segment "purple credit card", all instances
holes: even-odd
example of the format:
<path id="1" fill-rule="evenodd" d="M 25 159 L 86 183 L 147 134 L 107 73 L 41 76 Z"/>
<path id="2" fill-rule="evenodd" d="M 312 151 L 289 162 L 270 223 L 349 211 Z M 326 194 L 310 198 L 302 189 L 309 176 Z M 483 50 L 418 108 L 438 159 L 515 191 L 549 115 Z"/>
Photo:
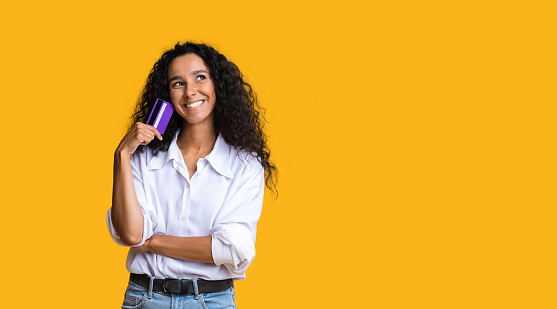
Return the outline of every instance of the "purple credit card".
<path id="1" fill-rule="evenodd" d="M 169 122 L 171 117 L 174 110 L 174 106 L 172 104 L 165 101 L 161 99 L 157 99 L 149 117 L 146 124 L 154 126 L 160 133 L 161 135 L 164 134 L 166 128 Z"/>

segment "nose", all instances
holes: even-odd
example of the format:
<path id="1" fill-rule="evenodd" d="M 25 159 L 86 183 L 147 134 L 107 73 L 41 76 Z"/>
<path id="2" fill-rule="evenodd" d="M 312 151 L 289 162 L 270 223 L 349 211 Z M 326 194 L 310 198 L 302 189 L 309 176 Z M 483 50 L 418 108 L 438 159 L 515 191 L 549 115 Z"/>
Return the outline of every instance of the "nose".
<path id="1" fill-rule="evenodd" d="M 195 96 L 197 93 L 197 88 L 195 84 L 196 83 L 188 83 L 187 86 L 186 90 L 186 94 L 188 97 Z"/>

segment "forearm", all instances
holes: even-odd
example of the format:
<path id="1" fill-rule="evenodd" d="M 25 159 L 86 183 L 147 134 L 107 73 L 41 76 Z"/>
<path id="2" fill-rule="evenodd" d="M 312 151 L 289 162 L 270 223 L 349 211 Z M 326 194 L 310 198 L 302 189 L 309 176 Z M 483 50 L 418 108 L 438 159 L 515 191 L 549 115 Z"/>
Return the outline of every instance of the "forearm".
<path id="1" fill-rule="evenodd" d="M 111 217 L 114 227 L 120 236 L 122 242 L 128 245 L 135 245 L 141 242 L 143 235 L 143 214 L 137 198 L 134 186 L 133 177 L 130 160 L 130 155 L 124 152 L 116 150 L 114 164 L 114 171 L 113 192 Z"/>
<path id="2" fill-rule="evenodd" d="M 153 235 L 145 244 L 141 249 L 144 251 L 149 251 L 180 259 L 205 263 L 214 263 L 212 253 L 212 236 L 192 237 L 183 237 L 164 235 Z"/>

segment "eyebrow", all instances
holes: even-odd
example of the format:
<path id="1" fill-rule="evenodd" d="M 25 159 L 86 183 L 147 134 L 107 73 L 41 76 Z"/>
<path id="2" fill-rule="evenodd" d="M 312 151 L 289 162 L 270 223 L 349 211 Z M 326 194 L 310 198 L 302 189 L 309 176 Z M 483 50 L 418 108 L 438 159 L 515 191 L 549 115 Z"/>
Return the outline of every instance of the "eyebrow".
<path id="1" fill-rule="evenodd" d="M 196 75 L 200 73 L 204 73 L 208 74 L 209 73 L 203 70 L 197 70 L 192 72 L 191 72 L 190 76 L 191 74 L 192 76 Z M 182 79 L 182 76 L 180 75 L 176 76 L 175 76 L 170 79 L 169 78 L 169 82 L 174 81 L 172 80 Z"/>
<path id="2" fill-rule="evenodd" d="M 173 81 L 174 80 L 180 79 L 183 77 L 181 76 L 176 76 L 172 77 L 170 80 L 169 78 L 169 82 Z"/>
<path id="3" fill-rule="evenodd" d="M 196 75 L 200 73 L 204 73 L 208 74 L 209 73 L 203 70 L 198 70 L 191 72 L 192 77 L 194 75 Z"/>

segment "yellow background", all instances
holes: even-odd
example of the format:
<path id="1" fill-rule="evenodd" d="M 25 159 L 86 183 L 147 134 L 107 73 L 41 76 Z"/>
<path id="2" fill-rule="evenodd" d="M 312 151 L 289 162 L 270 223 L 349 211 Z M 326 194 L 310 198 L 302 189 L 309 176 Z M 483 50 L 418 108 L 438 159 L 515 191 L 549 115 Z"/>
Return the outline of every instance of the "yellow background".
<path id="1" fill-rule="evenodd" d="M 550 1 L 282 1 L 172 1 L 156 4 L 152 1 L 40 1 L 4 2 L 0 10 L 2 119 L 1 184 L 2 308 L 119 308 L 128 279 L 125 264 L 127 250 L 111 242 L 104 218 L 111 201 L 113 151 L 124 134 L 132 108 L 152 65 L 164 50 L 179 41 L 192 40 L 210 43 L 236 63 L 256 90 L 267 111 L 269 141 L 280 172 L 279 199 L 266 198 L 259 226 L 256 258 L 243 282 L 237 282 L 236 296 L 238 308 L 556 308 L 556 105 L 556 10 Z"/>

